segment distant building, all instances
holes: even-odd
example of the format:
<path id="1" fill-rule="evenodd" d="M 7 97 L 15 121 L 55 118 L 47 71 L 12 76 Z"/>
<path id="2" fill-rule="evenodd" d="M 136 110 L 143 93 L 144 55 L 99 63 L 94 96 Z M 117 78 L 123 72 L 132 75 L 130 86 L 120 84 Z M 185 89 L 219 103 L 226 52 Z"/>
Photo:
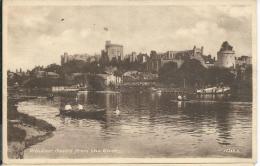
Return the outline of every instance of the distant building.
<path id="1" fill-rule="evenodd" d="M 134 70 L 130 71 L 128 71 L 123 74 L 122 77 L 124 83 L 127 82 L 132 82 L 139 81 L 140 80 L 139 76 L 139 72 Z"/>
<path id="2" fill-rule="evenodd" d="M 54 79 L 58 79 L 60 77 L 59 74 L 58 74 L 54 72 L 46 72 L 46 77 Z"/>
<path id="3" fill-rule="evenodd" d="M 216 66 L 226 68 L 235 68 L 235 51 L 234 51 L 232 46 L 226 41 L 224 42 L 223 42 L 220 49 L 217 54 L 217 57 Z"/>
<path id="4" fill-rule="evenodd" d="M 110 74 L 97 74 L 97 76 L 101 78 L 104 82 L 104 83 L 106 86 L 113 85 L 119 85 L 122 81 L 121 77 Z"/>
<path id="5" fill-rule="evenodd" d="M 102 54 L 106 53 L 110 61 L 114 58 L 116 58 L 118 61 L 120 58 L 120 61 L 123 57 L 123 46 L 118 44 L 112 44 L 111 41 L 106 41 L 104 53 Z"/>
<path id="6" fill-rule="evenodd" d="M 60 77 L 59 74 L 58 74 L 54 72 L 39 71 L 38 71 L 36 72 L 35 73 L 35 77 L 38 78 L 45 78 L 58 79 Z"/>
<path id="7" fill-rule="evenodd" d="M 206 63 L 205 58 L 203 55 L 203 47 L 197 49 L 195 45 L 194 48 L 190 50 L 176 51 L 168 51 L 164 53 L 156 53 L 156 51 L 151 51 L 150 57 L 148 60 L 147 66 L 147 70 L 153 72 L 158 72 L 161 67 L 165 64 L 171 62 L 172 62 L 176 63 L 178 68 L 180 68 L 185 61 L 186 60 L 191 59 L 195 59 L 201 62 L 202 65 L 206 68 L 215 64 L 211 64 L 212 61 L 208 62 L 209 64 Z"/>
<path id="8" fill-rule="evenodd" d="M 123 74 L 122 78 L 124 83 L 129 82 L 141 82 L 139 81 L 145 82 L 149 82 L 154 81 L 158 79 L 158 75 L 156 74 L 149 73 L 139 72 L 134 70 L 132 71 L 128 71 Z"/>
<path id="9" fill-rule="evenodd" d="M 46 72 L 44 71 L 36 71 L 35 73 L 35 77 L 38 78 L 44 78 L 46 76 Z"/>
<path id="10" fill-rule="evenodd" d="M 206 68 L 214 67 L 215 65 L 216 60 L 215 62 L 215 56 L 213 59 L 211 55 L 206 55 L 208 56 L 204 55 L 201 57 L 203 57 L 205 65 L 208 67 Z"/>
<path id="11" fill-rule="evenodd" d="M 130 63 L 131 62 L 136 62 L 137 60 L 137 56 L 136 52 L 132 52 L 132 53 L 128 55 Z"/>
<path id="12" fill-rule="evenodd" d="M 245 65 L 246 66 L 247 65 L 251 65 L 252 63 L 252 57 L 250 56 L 242 56 L 234 59 L 236 59 L 236 66 L 240 66 Z"/>
<path id="13" fill-rule="evenodd" d="M 69 54 L 65 52 L 62 56 L 61 54 L 61 65 L 65 65 L 64 64 L 74 60 L 78 60 L 87 62 L 90 56 L 91 55 L 85 54 L 79 54 L 69 55 Z"/>
<path id="14" fill-rule="evenodd" d="M 137 58 L 137 62 L 139 63 L 143 63 L 147 62 L 148 58 L 148 55 L 147 54 L 139 53 L 136 58 Z"/>
<path id="15" fill-rule="evenodd" d="M 129 61 L 131 63 L 137 62 L 138 60 L 138 55 L 140 59 L 141 58 L 140 55 L 141 53 L 137 55 L 137 53 L 135 52 L 131 52 L 130 54 L 126 54 L 124 57 L 124 59 Z"/>
<path id="16" fill-rule="evenodd" d="M 150 57 L 147 62 L 146 67 L 147 65 L 147 71 L 152 72 L 158 72 L 161 67 L 161 61 L 163 54 L 161 53 L 157 53 L 156 51 L 152 50 L 150 53 Z"/>

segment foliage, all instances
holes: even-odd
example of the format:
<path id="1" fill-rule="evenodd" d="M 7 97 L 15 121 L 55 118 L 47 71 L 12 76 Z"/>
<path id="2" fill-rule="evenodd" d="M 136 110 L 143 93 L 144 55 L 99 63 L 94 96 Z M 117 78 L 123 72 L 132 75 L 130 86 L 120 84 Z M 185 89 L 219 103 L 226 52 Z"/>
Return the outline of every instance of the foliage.
<path id="1" fill-rule="evenodd" d="M 45 88 L 49 87 L 54 86 L 62 85 L 63 81 L 60 79 L 43 78 L 36 78 L 34 77 L 30 79 L 25 82 L 24 85 L 25 87 L 34 88 L 36 87 Z"/>
<path id="2" fill-rule="evenodd" d="M 105 89 L 104 80 L 100 77 L 96 75 L 89 75 L 87 79 L 88 81 L 88 86 L 90 89 L 97 90 L 103 90 Z"/>
<path id="3" fill-rule="evenodd" d="M 166 64 L 160 69 L 159 74 L 159 79 L 161 83 L 168 84 L 168 85 L 172 83 L 178 86 L 183 86 L 185 79 L 185 85 L 189 87 L 202 87 L 208 85 L 217 85 L 221 83 L 225 84 L 226 85 L 232 85 L 235 80 L 235 75 L 231 73 L 229 69 L 214 67 L 207 69 L 201 65 L 199 61 L 194 59 L 190 59 L 185 61 L 181 68 L 177 69 L 177 65 L 176 63 L 170 62 Z"/>
<path id="4" fill-rule="evenodd" d="M 200 61 L 194 59 L 190 59 L 186 61 L 185 61 L 183 65 L 181 67 L 178 73 L 178 77 L 179 77 L 181 82 L 185 81 L 184 80 L 185 78 L 186 86 L 199 86 L 203 85 L 205 80 L 206 70 L 201 64 Z M 180 82 L 179 83 L 180 85 Z"/>
<path id="5" fill-rule="evenodd" d="M 104 71 L 104 67 L 102 66 L 97 62 L 87 62 L 76 60 L 72 61 L 71 61 L 63 65 L 62 70 L 65 71 L 63 72 L 68 74 L 77 73 L 94 73 L 96 74 L 105 72 Z"/>
<path id="6" fill-rule="evenodd" d="M 168 63 L 166 63 L 159 71 L 159 80 L 164 83 L 167 84 L 176 83 L 176 80 L 180 79 L 178 77 L 177 71 L 178 73 L 177 64 L 178 63 L 170 62 Z"/>
<path id="7" fill-rule="evenodd" d="M 208 69 L 206 79 L 206 83 L 209 84 L 213 85 L 215 84 L 222 83 L 227 85 L 231 85 L 234 81 L 235 79 L 235 75 L 229 71 L 231 70 L 226 68 L 213 67 Z"/>
<path id="8" fill-rule="evenodd" d="M 55 64 L 51 64 L 47 66 L 44 70 L 44 71 L 49 72 L 56 72 L 54 73 L 61 74 L 62 73 L 62 69 L 61 66 L 54 63 Z"/>

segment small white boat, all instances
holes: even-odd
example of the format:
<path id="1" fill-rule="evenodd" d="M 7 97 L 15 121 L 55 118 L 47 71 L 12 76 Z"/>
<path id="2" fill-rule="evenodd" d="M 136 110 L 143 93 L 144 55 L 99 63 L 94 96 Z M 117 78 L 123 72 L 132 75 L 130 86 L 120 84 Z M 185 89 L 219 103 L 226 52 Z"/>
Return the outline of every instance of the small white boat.
<path id="1" fill-rule="evenodd" d="M 216 93 L 225 93 L 229 91 L 230 91 L 230 87 L 225 87 L 217 89 Z"/>

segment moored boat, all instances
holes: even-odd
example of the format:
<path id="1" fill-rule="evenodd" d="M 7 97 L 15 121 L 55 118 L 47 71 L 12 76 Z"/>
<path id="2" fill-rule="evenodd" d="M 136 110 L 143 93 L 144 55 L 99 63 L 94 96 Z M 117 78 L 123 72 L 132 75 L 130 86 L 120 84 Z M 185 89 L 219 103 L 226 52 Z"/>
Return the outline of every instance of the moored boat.
<path id="1" fill-rule="evenodd" d="M 73 109 L 75 110 L 71 109 L 71 110 L 60 109 L 60 115 L 71 116 L 69 117 L 80 118 L 99 119 L 103 119 L 106 112 L 105 109 L 97 109 L 87 110 L 83 109 L 81 110 Z"/>
<path id="2" fill-rule="evenodd" d="M 197 89 L 196 92 L 198 94 L 220 94 L 229 93 L 231 89 L 230 87 L 209 87 L 211 88 Z"/>

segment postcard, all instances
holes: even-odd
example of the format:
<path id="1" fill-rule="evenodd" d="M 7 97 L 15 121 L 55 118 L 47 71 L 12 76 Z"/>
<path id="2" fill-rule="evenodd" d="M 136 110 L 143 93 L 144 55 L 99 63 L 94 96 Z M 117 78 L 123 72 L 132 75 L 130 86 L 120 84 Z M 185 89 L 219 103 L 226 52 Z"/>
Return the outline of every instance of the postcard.
<path id="1" fill-rule="evenodd" d="M 72 1 L 5 0 L 3 7 L 3 135 L 3 163 L 8 165 L 23 164 L 76 164 L 140 164 L 174 164 L 179 165 L 210 164 L 253 165 L 256 161 L 256 19 L 256 0 L 217 0 L 213 1 L 195 0 L 169 0 L 163 1 L 153 0 L 129 1 L 125 0 L 109 1 L 98 0 Z"/>

